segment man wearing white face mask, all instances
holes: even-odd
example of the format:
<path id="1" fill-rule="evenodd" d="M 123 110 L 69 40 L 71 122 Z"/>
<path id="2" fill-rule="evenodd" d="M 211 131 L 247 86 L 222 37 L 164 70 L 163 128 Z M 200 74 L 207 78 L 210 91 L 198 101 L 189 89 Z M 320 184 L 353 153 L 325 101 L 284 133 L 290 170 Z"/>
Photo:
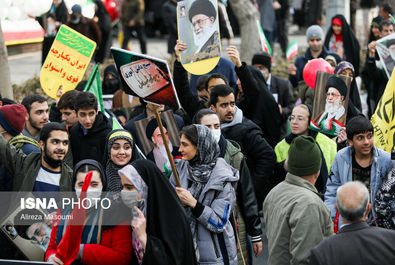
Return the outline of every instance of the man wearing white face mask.
<path id="1" fill-rule="evenodd" d="M 287 120 L 291 113 L 295 102 L 293 96 L 293 89 L 292 85 L 289 80 L 277 77 L 271 73 L 271 57 L 269 53 L 263 52 L 259 52 L 253 55 L 252 62 L 253 66 L 260 70 L 266 82 L 268 88 L 274 97 L 278 104 L 279 110 L 282 118 L 281 123 L 281 140 L 287 133 Z"/>
<path id="2" fill-rule="evenodd" d="M 240 174 L 240 178 L 237 184 L 236 195 L 237 202 L 236 209 L 233 214 L 237 221 L 239 226 L 237 235 L 239 240 L 239 245 L 241 246 L 238 250 L 238 260 L 242 260 L 241 255 L 247 261 L 248 257 L 247 252 L 247 241 L 246 232 L 251 238 L 254 252 L 256 257 L 262 252 L 261 223 L 258 213 L 258 208 L 251 177 L 244 157 L 238 144 L 234 141 L 225 139 L 225 137 L 221 135 L 220 122 L 218 115 L 210 109 L 201 109 L 196 115 L 196 123 L 208 127 L 211 131 L 219 145 L 220 149 L 220 157 L 225 159 L 227 163 L 238 170 Z"/>

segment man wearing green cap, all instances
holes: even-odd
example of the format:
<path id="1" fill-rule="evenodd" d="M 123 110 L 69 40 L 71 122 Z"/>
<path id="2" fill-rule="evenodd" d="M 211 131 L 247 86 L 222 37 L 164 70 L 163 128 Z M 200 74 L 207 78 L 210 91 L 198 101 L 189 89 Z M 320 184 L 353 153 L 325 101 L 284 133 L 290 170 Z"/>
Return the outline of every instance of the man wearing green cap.
<path id="1" fill-rule="evenodd" d="M 286 164 L 288 168 L 286 179 L 270 191 L 263 204 L 263 208 L 264 218 L 268 240 L 269 256 L 268 264 L 274 265 L 297 264 L 308 264 L 311 249 L 327 237 L 333 234 L 333 228 L 329 210 L 322 201 L 318 192 L 314 186 L 320 172 L 322 160 L 319 148 L 312 137 L 303 135 L 295 138 L 290 145 L 288 157 Z"/>

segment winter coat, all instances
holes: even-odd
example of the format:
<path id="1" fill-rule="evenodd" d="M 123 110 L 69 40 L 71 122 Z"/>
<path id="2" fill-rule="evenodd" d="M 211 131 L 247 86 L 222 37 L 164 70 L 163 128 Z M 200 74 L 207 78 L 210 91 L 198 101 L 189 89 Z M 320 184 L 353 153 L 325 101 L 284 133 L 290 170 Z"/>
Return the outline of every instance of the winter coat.
<path id="1" fill-rule="evenodd" d="M 336 218 L 336 211 L 334 206 L 336 202 L 336 194 L 338 188 L 347 182 L 352 181 L 352 157 L 354 149 L 351 145 L 339 151 L 335 157 L 327 183 L 325 198 L 325 203 L 331 211 L 332 220 Z M 374 210 L 375 204 L 374 199 L 379 188 L 389 172 L 391 172 L 392 166 L 390 154 L 374 146 L 373 147 L 373 162 L 371 166 L 370 184 L 371 190 L 370 196 L 372 205 L 372 216 L 373 218 L 377 215 Z M 342 221 L 339 217 L 339 229 L 342 225 Z"/>
<path id="2" fill-rule="evenodd" d="M 289 75 L 289 80 L 293 86 L 294 87 L 296 87 L 299 81 L 303 80 L 303 70 L 306 64 L 309 60 L 315 59 L 311 54 L 310 48 L 307 48 L 307 49 L 304 55 L 302 55 L 298 56 L 295 62 L 296 70 L 297 68 L 296 74 L 295 76 Z M 317 58 L 321 58 L 325 59 L 325 58 L 328 54 L 327 50 L 323 45 L 321 53 L 319 54 Z"/>
<path id="3" fill-rule="evenodd" d="M 268 264 L 274 265 L 305 264 L 309 263 L 310 250 L 324 239 L 333 234 L 333 228 L 329 210 L 320 198 L 316 189 L 311 183 L 298 176 L 288 173 L 285 180 L 272 189 L 266 198 L 263 204 L 264 217 L 266 233 L 268 240 L 268 249 L 269 255 Z"/>
<path id="4" fill-rule="evenodd" d="M 97 45 L 100 45 L 102 41 L 102 33 L 99 27 L 94 20 L 91 19 L 83 16 L 81 16 L 81 20 L 78 24 L 74 24 L 70 22 L 67 23 L 68 26 L 85 36 L 90 39 L 96 42 Z"/>
<path id="5" fill-rule="evenodd" d="M 24 154 L 21 150 L 18 151 L 1 137 L 0 138 L 0 166 L 5 166 L 10 172 L 13 176 L 13 191 L 20 191 L 29 192 L 33 191 L 33 188 L 39 171 L 41 167 L 41 153 L 33 152 L 28 155 Z M 62 163 L 61 170 L 61 176 L 59 182 L 59 191 L 72 191 L 72 170 L 64 163 Z"/>
<path id="6" fill-rule="evenodd" d="M 97 265 L 114 264 L 129 264 L 132 257 L 132 232 L 129 223 L 124 223 L 102 231 L 100 244 L 83 244 L 83 250 L 81 254 L 82 256 L 80 262 L 82 264 L 93 264 Z M 58 230 L 58 225 L 54 225 L 51 232 L 51 238 L 46 253 L 46 260 L 53 254 L 56 254 L 57 249 L 56 238 Z"/>
<path id="7" fill-rule="evenodd" d="M 269 190 L 268 183 L 269 179 L 272 174 L 275 162 L 275 154 L 272 147 L 268 143 L 263 136 L 262 132 L 256 124 L 247 118 L 243 118 L 241 122 L 225 128 L 221 128 L 222 133 L 226 139 L 232 140 L 236 142 L 240 145 L 241 150 L 246 157 L 246 161 L 253 180 L 256 197 L 257 197 L 258 207 L 260 209 L 263 201 Z"/>
<path id="8" fill-rule="evenodd" d="M 242 110 L 245 117 L 251 120 L 260 127 L 263 133 L 263 137 L 273 148 L 280 139 L 281 114 L 280 114 L 278 105 L 273 96 L 268 89 L 264 78 L 261 72 L 255 67 L 243 64 L 240 68 L 235 68 L 243 89 L 243 94 L 241 98 L 236 101 L 237 106 Z"/>
<path id="9" fill-rule="evenodd" d="M 121 23 L 123 26 L 128 25 L 130 20 L 134 20 L 136 24 L 137 25 L 144 26 L 144 14 L 145 4 L 143 0 L 124 0 L 122 3 L 120 18 Z"/>
<path id="10" fill-rule="evenodd" d="M 237 265 L 237 255 L 235 235 L 231 224 L 229 221 L 229 216 L 235 204 L 236 198 L 235 192 L 232 185 L 239 180 L 239 174 L 237 170 L 229 166 L 223 158 L 218 158 L 215 166 L 212 171 L 209 179 L 202 191 L 200 195 L 197 199 L 198 203 L 196 207 L 201 207 L 201 209 L 196 209 L 197 214 L 195 216 L 197 220 L 197 245 L 199 250 L 200 258 L 197 264 L 217 265 L 224 264 L 223 259 L 227 255 L 230 265 Z M 180 178 L 181 186 L 186 189 L 188 188 L 188 177 L 189 173 L 187 168 L 188 162 L 183 160 L 176 165 Z M 175 185 L 173 176 L 170 181 Z"/>
<path id="11" fill-rule="evenodd" d="M 251 237 L 251 242 L 257 242 L 261 241 L 261 222 L 260 218 L 258 214 L 258 207 L 255 195 L 253 183 L 250 174 L 249 170 L 244 157 L 238 144 L 231 140 L 220 137 L 226 141 L 226 149 L 224 159 L 227 163 L 239 171 L 240 178 L 237 184 L 236 192 L 237 206 L 244 220 L 246 227 L 247 234 Z"/>
<path id="12" fill-rule="evenodd" d="M 104 152 L 106 144 L 106 136 L 112 129 L 109 121 L 102 112 L 98 112 L 94 123 L 91 129 L 88 130 L 85 136 L 81 124 L 79 123 L 73 126 L 70 131 L 70 140 L 74 166 L 80 161 L 84 159 L 92 159 L 101 162 L 104 167 L 107 164 L 105 163 L 106 155 Z"/>

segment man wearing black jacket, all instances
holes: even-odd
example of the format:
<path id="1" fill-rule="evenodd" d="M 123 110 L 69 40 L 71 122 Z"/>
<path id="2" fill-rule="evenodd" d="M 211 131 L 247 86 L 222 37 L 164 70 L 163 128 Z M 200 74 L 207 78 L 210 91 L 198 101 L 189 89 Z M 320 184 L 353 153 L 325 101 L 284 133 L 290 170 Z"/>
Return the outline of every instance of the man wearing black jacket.
<path id="1" fill-rule="evenodd" d="M 104 158 L 107 156 L 104 153 L 106 142 L 106 136 L 112 129 L 109 121 L 103 113 L 98 111 L 98 104 L 95 95 L 89 92 L 81 92 L 76 96 L 74 108 L 77 114 L 78 122 L 77 124 L 73 126 L 70 132 L 71 145 L 74 165 L 84 159 L 93 159 L 104 164 Z"/>
<path id="2" fill-rule="evenodd" d="M 253 181 L 259 209 L 261 209 L 263 201 L 269 190 L 270 192 L 268 183 L 274 167 L 276 157 L 272 147 L 268 143 L 263 136 L 261 129 L 253 122 L 243 116 L 243 111 L 236 106 L 234 92 L 229 86 L 223 85 L 218 85 L 211 90 L 210 97 L 210 105 L 212 110 L 213 110 L 219 115 L 221 124 L 221 131 L 225 138 L 237 142 L 240 146 L 242 152 L 246 157 L 246 161 L 249 169 L 250 169 Z"/>
<path id="3" fill-rule="evenodd" d="M 240 247 L 238 250 L 238 257 L 241 253 L 246 259 L 246 238 L 242 236 L 246 231 L 251 238 L 254 252 L 257 257 L 262 252 L 261 223 L 258 213 L 258 207 L 251 177 L 247 164 L 238 144 L 234 141 L 228 140 L 221 134 L 219 115 L 210 109 L 201 109 L 196 115 L 196 123 L 203 125 L 209 128 L 217 141 L 220 148 L 220 157 L 225 159 L 227 163 L 239 171 L 240 178 L 237 184 L 236 193 L 237 205 L 234 214 L 239 225 L 237 235 L 240 240 Z"/>
<path id="4" fill-rule="evenodd" d="M 238 86 L 236 104 L 243 112 L 245 117 L 249 118 L 260 127 L 263 133 L 263 136 L 273 148 L 279 140 L 280 132 L 280 127 L 281 117 L 278 106 L 274 98 L 268 90 L 264 81 L 262 74 L 255 68 L 241 61 L 236 47 L 231 46 L 227 48 L 227 53 L 234 64 L 236 73 L 238 78 L 237 85 Z M 193 119 L 194 115 L 201 109 L 209 107 L 209 103 L 203 100 L 199 100 L 197 96 L 192 94 L 189 85 L 187 73 L 179 62 L 175 60 L 174 69 L 174 84 L 181 104 L 191 119 Z M 224 80 L 224 77 L 220 78 L 210 78 L 206 84 L 206 88 L 209 94 L 213 86 L 223 84 L 228 85 L 228 80 Z M 181 41 L 177 41 L 175 49 L 177 54 L 182 50 L 186 49 L 186 45 Z"/>

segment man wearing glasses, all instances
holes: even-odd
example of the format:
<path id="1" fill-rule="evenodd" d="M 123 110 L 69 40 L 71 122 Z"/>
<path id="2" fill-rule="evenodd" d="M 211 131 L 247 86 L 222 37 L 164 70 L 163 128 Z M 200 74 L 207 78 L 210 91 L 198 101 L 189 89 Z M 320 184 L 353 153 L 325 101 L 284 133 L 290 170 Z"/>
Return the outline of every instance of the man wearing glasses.
<path id="1" fill-rule="evenodd" d="M 346 97 L 347 93 L 347 86 L 341 78 L 332 75 L 329 79 L 325 88 L 326 94 L 326 99 L 325 110 L 319 114 L 317 124 L 321 127 L 329 130 L 330 126 L 332 120 L 336 120 L 342 124 L 345 124 L 346 117 L 346 113 L 344 105 L 344 101 Z"/>

